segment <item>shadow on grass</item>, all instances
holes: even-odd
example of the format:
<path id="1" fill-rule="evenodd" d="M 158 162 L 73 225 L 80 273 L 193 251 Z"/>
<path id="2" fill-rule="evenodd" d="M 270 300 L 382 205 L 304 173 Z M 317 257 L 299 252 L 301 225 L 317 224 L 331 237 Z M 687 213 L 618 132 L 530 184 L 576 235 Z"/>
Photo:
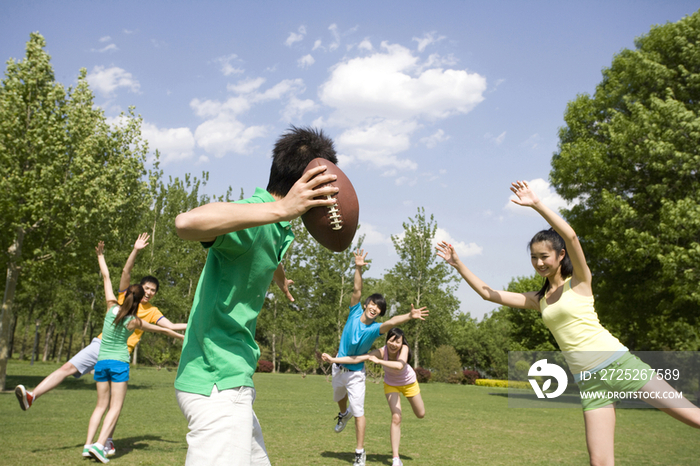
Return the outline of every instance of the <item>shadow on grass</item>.
<path id="1" fill-rule="evenodd" d="M 321 456 L 325 458 L 334 458 L 340 460 L 344 460 L 351 464 L 354 460 L 354 452 L 338 452 L 324 451 L 326 452 L 321 452 Z M 379 464 L 385 464 L 392 465 L 392 456 L 385 454 L 367 454 L 366 458 L 368 463 Z M 412 460 L 413 458 L 405 455 L 401 455 L 402 459 Z"/>
<path id="2" fill-rule="evenodd" d="M 55 389 L 66 390 L 95 390 L 94 380 L 92 374 L 86 374 L 79 379 L 69 376 Z M 17 385 L 22 384 L 28 389 L 36 387 L 45 377 L 43 376 L 28 376 L 8 375 L 6 379 L 6 393 L 14 393 L 14 389 Z M 154 386 L 145 384 L 135 384 L 129 383 L 128 390 L 133 390 L 150 389 Z"/>
<path id="3" fill-rule="evenodd" d="M 127 454 L 135 450 L 139 450 L 148 449 L 151 445 L 148 443 L 153 441 L 174 444 L 183 444 L 179 441 L 165 440 L 160 436 L 150 435 L 141 436 L 122 438 L 115 438 L 115 445 L 116 453 L 114 459 Z M 68 445 L 61 447 L 56 447 L 31 450 L 34 453 L 62 450 L 74 450 L 82 452 L 83 443 L 72 445 Z"/>

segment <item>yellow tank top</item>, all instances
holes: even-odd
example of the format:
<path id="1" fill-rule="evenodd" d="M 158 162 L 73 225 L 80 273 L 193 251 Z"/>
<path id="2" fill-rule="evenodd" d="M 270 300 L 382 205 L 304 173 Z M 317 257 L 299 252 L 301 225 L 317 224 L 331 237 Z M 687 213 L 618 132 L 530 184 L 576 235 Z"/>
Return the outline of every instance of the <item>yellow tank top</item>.
<path id="1" fill-rule="evenodd" d="M 540 307 L 543 321 L 554 336 L 566 360 L 573 375 L 585 370 L 591 370 L 611 358 L 614 353 L 626 347 L 601 325 L 594 307 L 594 298 L 579 295 L 571 289 L 570 278 L 564 282 L 561 296 L 557 302 L 552 304 L 547 304 L 545 296 L 540 301 Z"/>

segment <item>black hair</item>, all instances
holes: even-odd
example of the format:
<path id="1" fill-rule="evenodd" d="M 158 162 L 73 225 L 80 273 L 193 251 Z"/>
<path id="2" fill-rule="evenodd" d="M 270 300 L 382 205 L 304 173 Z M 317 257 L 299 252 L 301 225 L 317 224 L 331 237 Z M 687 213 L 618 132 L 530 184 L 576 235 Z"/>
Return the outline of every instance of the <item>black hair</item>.
<path id="1" fill-rule="evenodd" d="M 394 327 L 387 332 L 386 337 L 387 342 L 394 337 L 400 337 L 402 340 L 402 344 L 408 348 L 408 356 L 406 362 L 408 364 L 412 357 L 412 353 L 409 345 L 407 341 L 404 333 L 400 328 Z M 387 349 L 388 352 L 388 346 Z"/>
<path id="2" fill-rule="evenodd" d="M 563 238 L 552 228 L 541 231 L 534 235 L 528 245 L 529 251 L 535 243 L 545 242 L 549 243 L 553 250 L 558 254 L 561 250 L 565 250 L 565 255 L 560 264 L 560 275 L 565 279 L 573 275 L 573 265 L 566 249 L 566 244 Z M 539 301 L 543 297 L 550 288 L 549 280 L 546 277 L 542 288 L 538 291 L 536 295 Z"/>
<path id="3" fill-rule="evenodd" d="M 114 320 L 113 325 L 116 326 L 126 317 L 131 316 L 137 317 L 137 313 L 138 307 L 145 294 L 143 287 L 139 284 L 131 285 L 126 289 L 125 296 L 118 313 Z"/>
<path id="4" fill-rule="evenodd" d="M 380 309 L 380 316 L 384 316 L 386 311 L 386 301 L 384 297 L 380 293 L 376 293 L 369 296 L 365 299 L 364 305 L 365 309 L 369 303 L 372 302 Z"/>
<path id="5" fill-rule="evenodd" d="M 284 197 L 303 174 L 307 165 L 315 158 L 323 158 L 337 165 L 337 157 L 332 140 L 325 135 L 322 130 L 308 127 L 300 128 L 293 126 L 277 140 L 273 150 L 271 171 L 267 189 L 269 193 Z"/>
<path id="6" fill-rule="evenodd" d="M 158 292 L 159 288 L 159 282 L 157 278 L 153 276 L 145 276 L 140 280 L 140 285 L 144 285 L 147 283 L 151 283 L 155 284 L 156 288 L 156 292 Z"/>

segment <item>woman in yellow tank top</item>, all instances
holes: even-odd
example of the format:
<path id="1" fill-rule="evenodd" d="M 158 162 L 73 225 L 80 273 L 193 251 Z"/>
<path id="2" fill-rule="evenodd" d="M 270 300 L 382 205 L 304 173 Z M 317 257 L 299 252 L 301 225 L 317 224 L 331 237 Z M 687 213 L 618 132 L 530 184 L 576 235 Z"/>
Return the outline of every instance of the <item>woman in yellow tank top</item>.
<path id="1" fill-rule="evenodd" d="M 592 276 L 576 233 L 566 221 L 542 203 L 525 181 L 517 181 L 509 188 L 517 196 L 513 203 L 536 210 L 553 228 L 536 233 L 529 245 L 532 264 L 538 274 L 546 280 L 541 290 L 524 293 L 517 293 L 492 289 L 465 266 L 459 259 L 452 245 L 443 242 L 437 246 L 437 254 L 457 270 L 474 291 L 484 299 L 498 304 L 518 308 L 539 310 L 544 322 L 553 334 L 582 392 L 587 392 L 586 381 L 579 382 L 577 377 L 584 371 L 591 373 L 610 366 L 644 369 L 649 367 L 634 356 L 612 335 L 601 325 L 595 312 L 592 288 Z M 614 465 L 615 406 L 612 399 L 598 399 L 592 402 L 582 399 L 588 450 L 591 465 Z M 685 399 L 661 399 L 644 397 L 646 402 L 694 428 L 700 428 L 700 409 Z M 676 392 L 667 382 L 654 377 L 649 380 L 612 388 L 622 391 L 657 392 Z"/>

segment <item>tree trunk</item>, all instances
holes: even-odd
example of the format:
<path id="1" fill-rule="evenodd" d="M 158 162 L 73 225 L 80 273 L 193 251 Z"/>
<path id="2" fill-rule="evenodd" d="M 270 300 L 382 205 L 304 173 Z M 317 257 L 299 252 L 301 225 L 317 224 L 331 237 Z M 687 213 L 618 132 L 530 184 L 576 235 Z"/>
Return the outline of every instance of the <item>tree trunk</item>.
<path id="1" fill-rule="evenodd" d="M 11 328 L 12 315 L 15 292 L 19 276 L 22 247 L 25 231 L 23 228 L 17 226 L 15 238 L 12 244 L 8 249 L 8 256 L 6 285 L 2 303 L 2 308 L 0 312 L 0 391 L 4 391 L 6 382 L 6 372 L 9 355 L 9 335 Z"/>
<path id="2" fill-rule="evenodd" d="M 90 310 L 87 317 L 82 334 L 81 350 L 86 347 L 85 335 L 86 336 L 88 328 L 90 328 L 90 342 L 92 339 L 92 330 L 90 321 L 92 313 L 93 313 L 96 299 L 97 289 L 93 295 L 93 299 L 91 303 Z"/>
<path id="3" fill-rule="evenodd" d="M 276 364 L 276 334 L 273 329 L 272 337 L 272 355 L 273 373 L 277 373 Z M 273 307 L 273 328 L 276 328 L 277 318 L 277 299 L 273 297 L 274 306 Z"/>
<path id="4" fill-rule="evenodd" d="M 35 332 L 33 348 L 32 353 L 31 361 L 30 365 L 33 365 L 36 358 L 38 347 L 39 335 L 40 319 L 37 319 L 35 323 Z"/>
<path id="5" fill-rule="evenodd" d="M 72 343 L 73 337 L 74 335 L 72 331 L 71 332 L 69 338 L 69 340 L 67 352 L 66 357 L 66 361 L 70 360 L 72 355 Z"/>
<path id="6" fill-rule="evenodd" d="M 67 336 L 68 330 L 72 322 L 72 315 L 71 315 L 64 329 L 63 335 L 62 335 L 58 351 L 58 354 L 55 361 L 57 363 L 59 363 L 62 355 L 65 342 Z"/>
<path id="7" fill-rule="evenodd" d="M 54 330 L 55 324 L 53 320 L 53 315 L 51 318 L 51 322 L 46 330 L 44 341 L 44 348 L 42 362 L 46 362 L 48 360 L 49 352 L 49 347 Z"/>
<path id="8" fill-rule="evenodd" d="M 134 367 L 137 366 L 138 351 L 140 344 L 140 342 L 136 344 L 133 351 L 132 364 Z"/>
<path id="9" fill-rule="evenodd" d="M 12 356 L 14 350 L 15 336 L 14 337 L 16 330 L 17 322 L 18 320 L 16 315 L 13 315 L 11 327 L 10 337 L 9 348 L 9 353 L 8 358 L 9 360 Z"/>

